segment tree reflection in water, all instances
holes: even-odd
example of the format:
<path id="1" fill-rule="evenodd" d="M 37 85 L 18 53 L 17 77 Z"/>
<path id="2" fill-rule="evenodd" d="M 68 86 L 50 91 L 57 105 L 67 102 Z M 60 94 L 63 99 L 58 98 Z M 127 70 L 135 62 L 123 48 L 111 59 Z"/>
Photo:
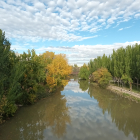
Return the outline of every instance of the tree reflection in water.
<path id="1" fill-rule="evenodd" d="M 65 106 L 67 101 L 64 95 L 61 95 L 60 89 L 55 95 L 39 102 L 34 105 L 22 108 L 13 119 L 10 120 L 11 122 L 7 124 L 6 123 L 1 126 L 0 127 L 1 134 L 0 139 L 0 140 L 7 139 L 7 140 L 11 138 L 11 139 L 30 140 L 42 140 L 44 137 L 44 131 L 46 131 L 49 133 L 50 133 L 48 127 L 52 129 L 53 134 L 57 136 L 58 137 L 62 137 L 66 132 L 66 125 L 69 124 L 70 124 L 71 120 L 69 114 L 69 107 Z"/>
<path id="2" fill-rule="evenodd" d="M 90 84 L 88 91 L 88 93 L 92 99 L 93 96 L 98 102 L 99 107 L 102 108 L 104 114 L 106 112 L 111 115 L 112 121 L 113 122 L 115 123 L 119 130 L 122 130 L 127 137 L 131 132 L 135 138 L 139 140 L 140 140 L 140 104 L 130 101 L 129 100 L 124 98 L 124 97 L 119 96 L 114 93 L 109 92 L 108 90 L 102 89 L 98 87 L 94 87 L 91 85 Z"/>
<path id="3" fill-rule="evenodd" d="M 60 93 L 63 89 L 59 89 L 54 95 L 44 100 L 42 100 L 31 106 L 21 108 L 16 115 L 12 118 L 6 123 L 2 124 L 0 127 L 0 140 L 39 140 L 46 139 L 44 140 L 53 139 L 59 139 L 57 138 L 64 139 L 91 139 L 113 139 L 114 136 L 119 139 L 123 138 L 127 139 L 127 135 L 129 140 L 130 138 L 140 140 L 140 104 L 138 104 L 122 97 L 105 89 L 102 89 L 97 86 L 90 84 L 88 84 L 88 81 L 80 80 L 78 85 L 75 81 L 75 86 L 79 86 L 83 91 L 88 91 L 88 94 L 84 93 L 80 95 L 80 92 L 76 93 L 66 89 L 63 93 L 67 93 L 66 94 L 68 101 L 78 101 L 79 105 L 77 102 L 71 102 L 69 106 L 72 106 L 70 115 L 69 109 L 66 105 L 67 100 L 66 100 L 65 96 Z M 72 125 L 68 126 L 71 122 L 72 119 Z M 89 97 L 94 98 L 93 103 L 91 98 Z M 84 98 L 88 100 L 80 100 Z M 68 129 L 67 134 L 65 134 L 67 129 Z M 77 98 L 79 100 L 73 100 Z M 124 132 L 124 134 L 121 133 Z"/>
<path id="4" fill-rule="evenodd" d="M 86 91 L 88 89 L 89 85 L 89 84 L 88 80 L 78 80 L 79 86 L 79 87 L 82 91 Z"/>
<path id="5" fill-rule="evenodd" d="M 73 81 L 78 81 L 78 75 L 71 75 L 70 78 L 71 79 L 75 80 Z"/>
<path id="6" fill-rule="evenodd" d="M 55 96 L 55 97 L 49 99 L 48 102 L 49 105 L 46 106 L 45 112 L 46 112 L 43 118 L 43 121 L 46 122 L 46 126 L 50 126 L 52 128 L 52 132 L 59 137 L 62 137 L 65 132 L 66 134 L 66 124 L 71 122 L 70 117 L 68 114 L 69 109 L 66 105 L 67 100 L 66 99 L 64 95 L 61 95 L 60 93 L 56 95 Z"/>

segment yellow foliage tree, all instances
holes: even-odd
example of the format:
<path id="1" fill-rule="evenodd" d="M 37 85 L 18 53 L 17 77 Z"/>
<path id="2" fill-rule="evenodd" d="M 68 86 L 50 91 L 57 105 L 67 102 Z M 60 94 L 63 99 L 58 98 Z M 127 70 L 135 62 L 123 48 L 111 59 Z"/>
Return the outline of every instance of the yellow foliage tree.
<path id="1" fill-rule="evenodd" d="M 55 54 L 54 52 L 45 51 L 47 52 L 43 53 L 41 57 L 42 57 L 43 62 L 46 66 L 51 63 L 52 63 L 53 58 L 54 60 Z"/>
<path id="2" fill-rule="evenodd" d="M 67 76 L 71 73 L 72 69 L 72 67 L 68 65 L 68 61 L 65 54 L 57 54 L 59 55 L 55 55 L 53 61 L 52 59 L 52 63 L 48 64 L 46 68 L 47 68 L 47 74 L 46 81 L 50 88 L 52 88 L 60 84 L 62 85 L 66 85 L 67 83 L 66 79 L 65 81 L 66 76 Z"/>

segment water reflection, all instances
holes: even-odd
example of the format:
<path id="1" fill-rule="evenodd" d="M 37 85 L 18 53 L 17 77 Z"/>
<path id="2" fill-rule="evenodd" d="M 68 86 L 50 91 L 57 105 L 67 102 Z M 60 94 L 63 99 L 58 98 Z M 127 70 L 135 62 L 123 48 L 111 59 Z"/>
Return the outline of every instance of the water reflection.
<path id="1" fill-rule="evenodd" d="M 80 86 L 78 82 L 78 77 L 76 76 L 72 76 L 72 80 L 71 78 L 67 86 L 65 86 L 64 91 L 69 91 L 72 92 L 70 91 L 77 93 L 83 93 L 85 92 L 78 87 Z M 74 79 L 73 80 L 73 78 L 74 78 Z"/>
<path id="2" fill-rule="evenodd" d="M 79 87 L 82 91 L 86 91 L 88 89 L 89 85 L 89 84 L 88 80 L 78 80 L 79 86 Z"/>
<path id="3" fill-rule="evenodd" d="M 77 81 L 78 81 L 78 75 L 71 75 L 70 79 L 71 78 L 70 80 L 74 79 L 72 80 Z"/>
<path id="4" fill-rule="evenodd" d="M 69 125 L 71 121 L 70 118 L 70 117 L 68 113 L 69 109 L 66 105 L 67 100 L 66 99 L 64 95 L 61 95 L 60 93 L 55 96 L 56 97 L 50 98 L 44 111 L 45 111 L 44 117 L 43 118 L 43 122 L 46 122 L 46 126 L 50 126 L 52 129 L 53 134 L 57 135 L 58 137 L 62 137 L 66 131 L 66 126 L 67 122 Z M 48 104 L 49 102 L 49 106 Z"/>
<path id="5" fill-rule="evenodd" d="M 126 136 L 127 136 L 132 133 L 134 138 L 135 138 L 138 140 L 140 140 L 140 104 L 134 103 L 136 102 L 129 101 L 123 97 L 116 95 L 115 94 L 108 91 L 109 90 L 104 90 L 100 88 L 96 87 L 93 88 L 92 84 L 91 86 L 90 84 L 88 91 L 88 93 L 92 99 L 93 96 L 98 102 L 99 107 L 102 109 L 103 113 L 107 112 L 111 115 L 112 121 L 113 122 L 115 123 L 119 130 L 123 131 Z"/>
<path id="6" fill-rule="evenodd" d="M 14 118 L 13 118 L 6 123 L 0 126 L 0 140 L 6 140 L 10 139 L 15 140 L 38 140 L 47 139 L 48 137 L 48 135 L 53 134 L 54 136 L 61 137 L 66 133 L 66 127 L 71 121 L 69 114 L 69 107 L 65 106 L 67 101 L 64 95 L 60 95 L 62 94 L 59 92 L 54 95 L 55 96 L 50 97 L 46 100 L 42 100 L 36 104 L 31 106 L 25 107 L 18 111 Z"/>
<path id="7" fill-rule="evenodd" d="M 54 96 L 48 98 L 40 101 L 34 105 L 26 107 L 20 109 L 15 116 L 6 123 L 0 126 L 0 140 L 56 140 L 60 139 L 65 140 L 91 140 L 95 139 L 102 140 L 140 140 L 140 104 L 135 103 L 130 101 L 111 92 L 105 89 L 102 89 L 94 85 L 90 84 L 86 81 L 76 79 L 72 78 L 69 82 L 67 86 L 63 89 L 58 90 Z"/>

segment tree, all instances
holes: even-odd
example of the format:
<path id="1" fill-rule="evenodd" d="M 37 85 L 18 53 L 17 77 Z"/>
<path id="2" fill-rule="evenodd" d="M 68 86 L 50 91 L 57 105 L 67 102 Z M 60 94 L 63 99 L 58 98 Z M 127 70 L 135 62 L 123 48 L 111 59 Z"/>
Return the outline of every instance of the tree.
<path id="1" fill-rule="evenodd" d="M 78 75 L 81 79 L 85 80 L 89 79 L 89 73 L 90 75 L 89 70 L 89 69 L 87 65 L 84 63 L 82 67 L 81 66 L 80 71 Z"/>
<path id="2" fill-rule="evenodd" d="M 125 82 L 123 83 L 127 83 L 128 81 L 130 88 L 131 91 L 132 89 L 132 85 L 133 81 L 132 81 L 131 77 L 125 74 L 124 75 L 123 74 L 121 79 Z"/>
<path id="3" fill-rule="evenodd" d="M 138 85 L 140 77 L 140 62 L 139 64 L 140 60 L 140 45 L 136 44 L 135 43 L 135 47 L 134 45 L 131 50 L 132 52 L 132 60 L 130 60 L 134 63 L 131 63 L 131 72 L 133 79 L 136 79 L 137 81 L 137 88 L 138 90 Z"/>
<path id="4" fill-rule="evenodd" d="M 17 77 L 15 76 L 13 79 L 13 75 L 18 73 L 19 72 L 21 72 L 21 67 L 17 67 L 18 63 L 18 59 L 16 57 L 15 53 L 12 51 L 10 49 L 11 44 L 5 36 L 5 32 L 2 32 L 1 28 L 0 31 L 0 77 L 1 75 L 0 82 L 0 124 L 4 118 L 14 114 L 17 108 L 15 105 L 15 94 L 16 94 L 19 90 L 18 86 L 19 86 L 16 80 Z M 15 92 L 15 86 L 16 88 L 16 93 Z"/>
<path id="5" fill-rule="evenodd" d="M 109 84 L 109 80 L 113 79 L 112 78 L 111 74 L 110 74 L 106 68 L 102 68 L 100 69 L 96 70 L 98 71 L 93 72 L 92 76 L 93 74 L 93 80 L 92 78 L 93 81 L 98 83 L 100 86 L 104 88 L 105 87 Z"/>
<path id="6" fill-rule="evenodd" d="M 90 74 L 92 74 L 95 70 L 94 64 L 94 60 L 91 59 L 89 63 L 88 64 Z"/>
<path id="7" fill-rule="evenodd" d="M 66 55 L 62 54 L 58 54 L 60 55 L 55 55 L 54 60 L 53 58 L 52 63 L 48 64 L 47 67 L 47 72 L 48 70 L 47 74 L 46 81 L 48 85 L 51 89 L 58 85 L 65 85 L 67 84 L 67 80 L 64 79 L 71 73 L 72 69 L 72 67 L 68 65 L 68 61 L 66 57 Z"/>
<path id="8" fill-rule="evenodd" d="M 10 54 L 10 47 L 11 45 L 7 38 L 5 36 L 5 32 L 2 32 L 1 28 L 0 31 L 0 77 L 1 75 L 0 80 L 0 86 L 1 84 L 0 89 L 0 97 L 1 95 L 0 99 L 4 93 L 8 88 L 9 84 L 9 78 L 8 78 L 10 75 L 10 68 L 9 70 L 10 62 L 9 56 Z"/>

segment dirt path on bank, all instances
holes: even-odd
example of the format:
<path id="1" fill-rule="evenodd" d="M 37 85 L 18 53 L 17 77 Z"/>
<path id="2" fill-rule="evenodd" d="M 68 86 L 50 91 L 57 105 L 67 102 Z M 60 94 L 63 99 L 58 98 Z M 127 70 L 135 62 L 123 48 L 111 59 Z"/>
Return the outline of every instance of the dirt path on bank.
<path id="1" fill-rule="evenodd" d="M 140 94 L 138 94 L 134 92 L 121 88 L 123 87 L 118 87 L 110 85 L 109 87 L 108 85 L 108 89 L 112 90 L 113 91 L 117 91 L 122 93 L 126 93 L 127 94 L 135 97 L 140 99 Z"/>

